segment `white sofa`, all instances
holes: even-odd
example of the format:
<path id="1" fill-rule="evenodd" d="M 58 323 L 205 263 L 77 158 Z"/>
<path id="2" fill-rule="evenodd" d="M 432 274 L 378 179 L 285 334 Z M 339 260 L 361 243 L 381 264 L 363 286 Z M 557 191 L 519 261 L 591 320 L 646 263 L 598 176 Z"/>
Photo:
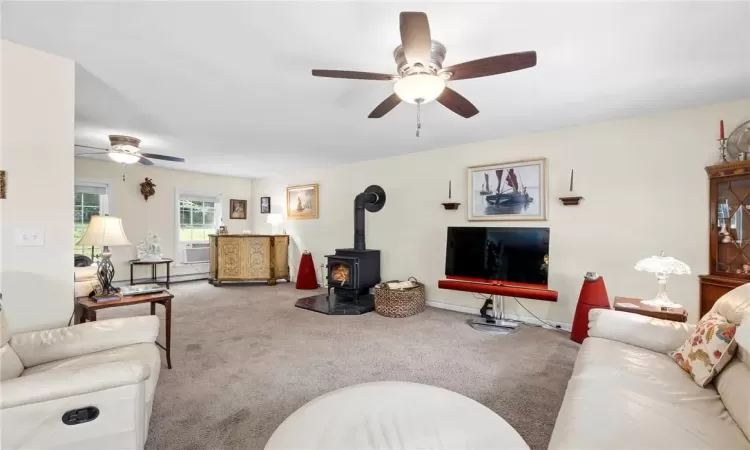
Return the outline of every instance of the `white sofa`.
<path id="1" fill-rule="evenodd" d="M 30 449 L 79 449 L 83 450 L 124 449 L 142 449 L 146 441 L 155 388 L 158 380 L 161 364 L 160 354 L 155 342 L 159 329 L 159 322 L 157 316 L 147 316 L 99 321 L 55 329 L 21 333 L 9 336 L 4 314 L 0 311 L 0 404 L 1 448 L 5 450 Z M 63 423 L 63 414 L 88 407 L 99 408 L 98 418 L 88 422 L 68 425 Z"/>
<path id="2" fill-rule="evenodd" d="M 702 388 L 666 354 L 682 345 L 696 326 L 645 317 L 630 313 L 599 309 L 590 311 L 589 336 L 582 344 L 549 445 L 549 449 L 681 449 L 719 449 L 744 450 L 750 448 L 750 325 L 750 283 L 723 296 L 713 308 L 734 323 L 744 323 L 737 328 L 736 340 L 739 345 L 737 355 L 707 388 Z"/>

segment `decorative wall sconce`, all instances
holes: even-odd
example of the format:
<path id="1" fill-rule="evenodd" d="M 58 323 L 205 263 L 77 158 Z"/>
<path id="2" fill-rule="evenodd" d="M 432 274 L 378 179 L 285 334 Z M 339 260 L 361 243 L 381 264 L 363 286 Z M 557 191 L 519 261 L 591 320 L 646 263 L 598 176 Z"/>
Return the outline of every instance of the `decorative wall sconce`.
<path id="1" fill-rule="evenodd" d="M 150 178 L 146 177 L 144 182 L 140 183 L 140 192 L 144 197 L 145 201 L 147 201 L 149 197 L 155 195 L 155 189 L 156 185 L 152 181 Z"/>
<path id="2" fill-rule="evenodd" d="M 447 210 L 457 210 L 460 205 L 460 203 L 452 202 L 449 201 L 452 199 L 452 185 L 450 180 L 449 182 L 449 195 L 448 202 L 442 203 L 443 207 Z"/>
<path id="3" fill-rule="evenodd" d="M 583 197 L 575 195 L 573 189 L 574 170 L 571 168 L 570 181 L 570 185 L 569 190 L 570 196 L 562 197 L 559 198 L 564 206 L 574 206 L 579 205 L 583 198 Z"/>

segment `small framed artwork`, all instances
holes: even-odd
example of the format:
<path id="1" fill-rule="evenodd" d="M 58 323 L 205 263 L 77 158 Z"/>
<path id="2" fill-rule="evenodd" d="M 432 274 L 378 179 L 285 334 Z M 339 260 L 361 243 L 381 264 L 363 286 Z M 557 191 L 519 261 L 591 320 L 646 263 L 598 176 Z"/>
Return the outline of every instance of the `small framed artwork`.
<path id="1" fill-rule="evenodd" d="M 260 213 L 263 214 L 269 214 L 271 210 L 271 198 L 269 197 L 261 197 L 260 202 Z"/>
<path id="2" fill-rule="evenodd" d="M 547 214 L 547 160 L 543 158 L 533 160 L 512 162 L 471 167 L 468 168 L 468 221 L 546 220 Z"/>
<path id="3" fill-rule="evenodd" d="M 287 214 L 288 219 L 296 220 L 301 219 L 317 219 L 319 210 L 319 197 L 318 192 L 319 188 L 318 184 L 310 184 L 306 185 L 300 185 L 287 187 L 286 192 Z"/>
<path id="4" fill-rule="evenodd" d="M 247 201 L 245 200 L 230 199 L 230 219 L 247 219 Z"/>

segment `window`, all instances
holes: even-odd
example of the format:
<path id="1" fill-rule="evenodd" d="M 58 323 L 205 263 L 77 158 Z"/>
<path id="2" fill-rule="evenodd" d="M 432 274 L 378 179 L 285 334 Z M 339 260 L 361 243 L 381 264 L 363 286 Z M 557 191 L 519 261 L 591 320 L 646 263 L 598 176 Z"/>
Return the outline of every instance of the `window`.
<path id="1" fill-rule="evenodd" d="M 221 208 L 219 199 L 214 197 L 204 197 L 193 195 L 179 194 L 179 240 L 181 243 L 198 242 L 207 242 L 209 234 L 215 233 L 218 225 Z"/>
<path id="2" fill-rule="evenodd" d="M 97 254 L 101 252 L 100 248 L 85 247 L 75 245 L 84 234 L 93 215 L 102 215 L 108 213 L 108 205 L 107 184 L 82 183 L 75 185 L 74 204 L 74 240 L 73 242 L 75 254 L 83 254 L 93 259 Z"/>

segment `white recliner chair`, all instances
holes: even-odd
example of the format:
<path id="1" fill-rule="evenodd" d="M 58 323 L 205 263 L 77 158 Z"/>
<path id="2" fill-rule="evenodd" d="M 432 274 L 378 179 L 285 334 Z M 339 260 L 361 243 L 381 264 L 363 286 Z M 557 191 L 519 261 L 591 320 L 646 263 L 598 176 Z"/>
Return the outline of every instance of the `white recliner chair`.
<path id="1" fill-rule="evenodd" d="M 161 366 L 161 357 L 155 341 L 159 331 L 159 321 L 155 315 L 99 321 L 55 329 L 21 333 L 9 336 L 4 314 L 0 311 L 0 403 L 1 449 L 6 450 L 35 449 L 77 449 L 81 450 L 120 449 L 143 449 L 147 436 L 155 389 Z"/>

